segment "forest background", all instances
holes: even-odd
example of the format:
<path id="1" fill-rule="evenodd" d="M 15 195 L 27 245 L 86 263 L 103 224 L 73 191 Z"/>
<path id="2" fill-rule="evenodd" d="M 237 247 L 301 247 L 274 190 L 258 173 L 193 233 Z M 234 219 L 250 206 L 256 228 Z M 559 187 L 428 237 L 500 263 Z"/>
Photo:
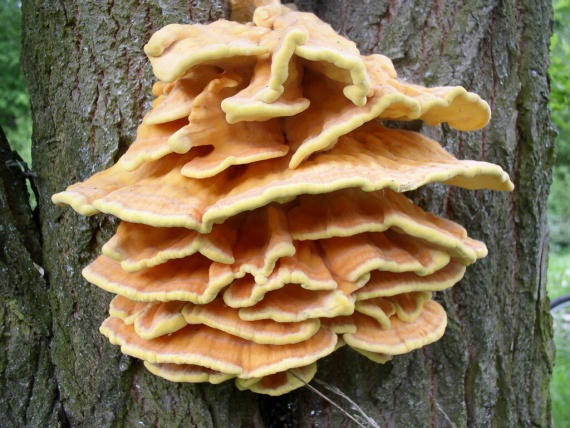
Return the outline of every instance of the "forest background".
<path id="1" fill-rule="evenodd" d="M 551 41 L 551 101 L 552 117 L 558 132 L 557 145 L 558 151 L 553 174 L 553 180 L 549 202 L 550 250 L 548 277 L 548 288 L 551 299 L 570 293 L 570 177 L 570 0 L 554 0 L 554 34 Z M 21 31 L 21 18 L 20 2 L 15 0 L 0 0 L 0 84 L 0 124 L 13 148 L 32 171 L 31 146 L 32 124 L 29 99 L 26 86 L 20 65 Z M 570 405 L 570 337 L 559 336 L 555 338 L 558 351 L 552 385 L 553 418 L 556 426 L 570 426 L 570 416 L 567 410 Z"/>

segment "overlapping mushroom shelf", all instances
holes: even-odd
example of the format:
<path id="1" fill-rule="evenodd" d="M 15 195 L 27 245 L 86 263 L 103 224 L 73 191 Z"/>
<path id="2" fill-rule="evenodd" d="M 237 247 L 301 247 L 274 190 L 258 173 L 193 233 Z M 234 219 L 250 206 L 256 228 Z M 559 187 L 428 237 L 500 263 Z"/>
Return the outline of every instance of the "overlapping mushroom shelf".
<path id="1" fill-rule="evenodd" d="M 238 377 L 238 385 L 264 393 L 272 385 L 272 393 L 282 393 L 301 384 L 283 372 L 301 367 L 308 380 L 314 374 L 313 363 L 345 342 L 371 358 L 388 360 L 391 355 L 404 353 L 436 340 L 443 334 L 446 318 L 440 306 L 431 300 L 432 291 L 451 286 L 463 276 L 466 266 L 487 253 L 484 245 L 467 237 L 464 229 L 451 222 L 423 212 L 402 195 L 387 189 L 366 194 L 347 189 L 321 195 L 305 195 L 283 204 L 272 204 L 236 215 L 204 234 L 185 228 L 160 228 L 139 224 L 123 222 L 115 235 L 103 248 L 103 254 L 84 270 L 84 277 L 94 284 L 118 295 L 111 305 L 111 316 L 102 327 L 102 331 L 127 354 L 143 359 L 151 371 L 169 379 L 195 381 L 203 379 L 215 382 L 232 377 Z M 268 376 L 261 384 L 252 382 Z"/>
<path id="2" fill-rule="evenodd" d="M 356 47 L 311 14 L 295 12 L 275 2 L 255 10 L 252 24 L 220 21 L 207 25 L 169 25 L 155 34 L 145 48 L 159 80 L 152 89 L 157 98 L 139 128 L 136 140 L 116 165 L 52 197 L 55 203 L 68 204 L 81 214 L 109 213 L 124 220 L 99 257 L 82 272 L 88 281 L 117 295 L 100 330 L 126 354 L 142 359 L 149 371 L 172 381 L 218 383 L 235 377 L 238 388 L 274 395 L 283 394 L 313 379 L 317 361 L 345 344 L 379 363 L 440 339 L 447 323 L 444 309 L 432 299 L 433 292 L 449 288 L 463 277 L 466 267 L 487 254 L 484 244 L 469 238 L 461 226 L 423 211 L 400 193 L 435 181 L 472 189 L 512 190 L 512 184 L 501 167 L 483 162 L 458 160 L 445 151 L 438 143 L 417 133 L 383 127 L 377 119 L 424 120 L 430 124 L 446 123 L 460 130 L 478 129 L 489 121 L 489 106 L 476 95 L 457 87 L 429 89 L 399 81 L 389 59 L 380 55 L 361 56 Z"/>

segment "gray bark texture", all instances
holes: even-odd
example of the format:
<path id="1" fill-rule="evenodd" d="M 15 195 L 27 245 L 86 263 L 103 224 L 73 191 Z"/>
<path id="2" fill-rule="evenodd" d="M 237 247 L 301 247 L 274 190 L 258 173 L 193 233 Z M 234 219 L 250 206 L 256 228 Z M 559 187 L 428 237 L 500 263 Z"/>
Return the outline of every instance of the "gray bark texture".
<path id="1" fill-rule="evenodd" d="M 111 295 L 84 281 L 80 270 L 94 259 L 118 223 L 106 214 L 87 218 L 50 203 L 51 195 L 112 165 L 134 139 L 136 128 L 150 102 L 153 77 L 142 48 L 152 33 L 168 23 L 203 23 L 229 16 L 229 7 L 224 0 L 24 0 L 23 66 L 29 84 L 34 116 L 33 178 L 39 192 L 36 213 L 28 209 L 25 177 L 2 137 L 0 141 L 0 412 L 1 427 L 342 427 L 356 426 L 339 411 L 306 388 L 275 398 L 238 391 L 231 381 L 218 385 L 175 384 L 152 375 L 136 360 L 122 354 L 97 331 L 107 312 Z M 317 377 L 339 388 L 383 427 L 524 427 L 551 426 L 549 384 L 554 352 L 545 282 L 547 251 L 546 202 L 555 147 L 548 109 L 548 48 L 551 24 L 551 6 L 548 0 L 299 0 L 300 9 L 313 11 L 342 34 L 357 42 L 363 53 L 379 52 L 392 58 L 401 77 L 426 85 L 461 85 L 481 95 L 493 108 L 492 122 L 483 130 L 469 133 L 413 122 L 405 125 L 438 140 L 456 157 L 496 162 L 508 172 L 517 189 L 513 192 L 471 191 L 439 185 L 429 185 L 411 195 L 424 208 L 464 225 L 473 237 L 486 242 L 490 255 L 469 268 L 466 277 L 451 289 L 436 295 L 449 314 L 446 336 L 434 344 L 381 366 L 345 348 L 320 362 Z M 333 399 L 350 411 L 350 405 L 337 395 Z"/>

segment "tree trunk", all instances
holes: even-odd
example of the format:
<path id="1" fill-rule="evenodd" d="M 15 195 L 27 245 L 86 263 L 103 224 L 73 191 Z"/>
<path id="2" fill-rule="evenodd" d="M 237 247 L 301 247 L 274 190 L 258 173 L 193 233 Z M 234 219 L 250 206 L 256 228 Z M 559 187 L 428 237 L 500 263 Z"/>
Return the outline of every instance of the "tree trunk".
<path id="1" fill-rule="evenodd" d="M 168 23 L 202 23 L 228 16 L 228 3 L 221 0 L 157 1 L 24 0 L 23 5 L 24 25 L 23 65 L 29 84 L 35 124 L 33 153 L 35 180 L 39 192 L 37 217 L 27 209 L 22 173 L 4 166 L 11 153 L 2 145 L 2 179 L 0 192 L 3 250 L 0 254 L 0 325 L 1 331 L 0 369 L 2 426 L 167 427 L 213 427 L 350 426 L 351 422 L 339 411 L 306 388 L 275 398 L 238 391 L 230 381 L 217 385 L 176 384 L 151 375 L 137 360 L 123 355 L 97 331 L 107 312 L 111 295 L 84 281 L 80 270 L 95 258 L 117 224 L 116 219 L 102 214 L 87 218 L 51 204 L 51 195 L 112 165 L 133 141 L 137 125 L 149 107 L 153 77 L 142 48 L 152 33 Z M 433 184 L 413 193 L 414 200 L 428 210 L 462 224 L 474 238 L 487 242 L 489 256 L 473 265 L 460 283 L 436 296 L 450 316 L 445 336 L 434 344 L 380 365 L 344 348 L 319 363 L 318 378 L 339 388 L 382 426 L 408 427 L 449 426 L 550 426 L 549 380 L 554 357 L 546 285 L 547 248 L 546 207 L 554 145 L 548 110 L 548 50 L 552 9 L 548 0 L 305 0 L 297 2 L 302 9 L 313 11 L 342 34 L 357 42 L 363 53 L 380 52 L 392 58 L 401 77 L 427 86 L 460 85 L 480 95 L 492 105 L 493 121 L 482 131 L 463 133 L 445 126 L 431 127 L 415 121 L 406 125 L 438 140 L 456 157 L 496 162 L 508 172 L 517 189 L 513 192 L 470 191 Z M 340 396 L 333 399 L 350 409 Z"/>

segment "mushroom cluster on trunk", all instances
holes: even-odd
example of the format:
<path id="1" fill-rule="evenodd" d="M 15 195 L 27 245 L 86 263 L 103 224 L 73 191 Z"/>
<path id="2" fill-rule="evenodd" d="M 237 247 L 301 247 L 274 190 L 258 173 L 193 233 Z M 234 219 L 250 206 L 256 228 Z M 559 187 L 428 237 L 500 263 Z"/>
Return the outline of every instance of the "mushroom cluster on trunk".
<path id="1" fill-rule="evenodd" d="M 207 25 L 170 25 L 155 33 L 145 48 L 159 81 L 153 86 L 154 108 L 145 116 L 133 144 L 116 165 L 53 196 L 54 203 L 71 205 L 80 214 L 108 213 L 123 221 L 99 257 L 82 272 L 88 281 L 117 295 L 100 330 L 126 354 L 142 359 L 149 371 L 172 381 L 218 383 L 234 377 L 238 388 L 277 396 L 311 381 L 318 361 L 345 344 L 380 364 L 440 339 L 446 328 L 446 313 L 432 298 L 433 292 L 449 288 L 461 279 L 467 266 L 488 253 L 484 244 L 468 237 L 462 226 L 423 211 L 401 193 L 435 181 L 472 189 L 512 190 L 513 185 L 501 167 L 483 162 L 458 160 L 444 150 L 440 144 L 418 133 L 384 127 L 380 120 L 423 120 L 432 126 L 445 122 L 457 129 L 467 131 L 484 127 L 491 115 L 486 101 L 460 87 L 425 88 L 399 80 L 390 60 L 382 55 L 361 56 L 358 48 L 312 14 L 297 12 L 274 1 L 266 1 L 250 16 L 253 22 L 241 23 L 221 20 Z M 247 3 L 238 3 L 236 16 L 247 16 Z"/>

